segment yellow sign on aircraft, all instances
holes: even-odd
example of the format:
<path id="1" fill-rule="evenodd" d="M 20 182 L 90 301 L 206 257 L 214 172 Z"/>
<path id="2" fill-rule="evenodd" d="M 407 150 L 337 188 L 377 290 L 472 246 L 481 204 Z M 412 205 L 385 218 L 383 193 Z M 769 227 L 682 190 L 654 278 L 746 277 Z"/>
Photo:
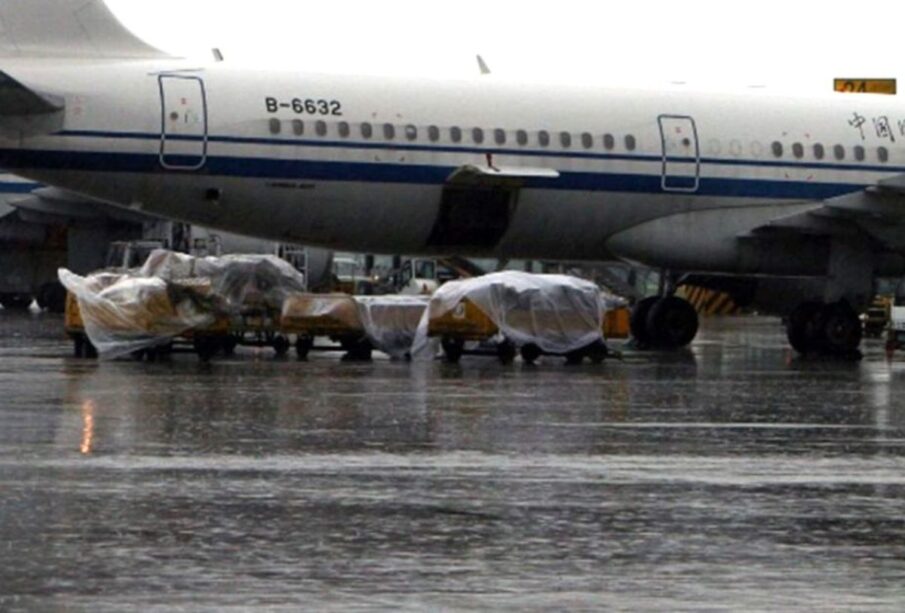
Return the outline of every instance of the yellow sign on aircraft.
<path id="1" fill-rule="evenodd" d="M 876 94 L 897 95 L 897 83 L 896 79 L 872 79 L 854 78 L 844 79 L 838 78 L 834 80 L 834 91 L 844 93 L 863 93 Z"/>

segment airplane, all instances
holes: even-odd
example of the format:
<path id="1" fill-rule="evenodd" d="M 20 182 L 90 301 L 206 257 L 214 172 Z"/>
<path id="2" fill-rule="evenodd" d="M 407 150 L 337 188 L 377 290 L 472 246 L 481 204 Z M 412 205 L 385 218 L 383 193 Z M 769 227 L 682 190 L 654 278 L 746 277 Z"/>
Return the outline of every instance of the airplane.
<path id="1" fill-rule="evenodd" d="M 689 345 L 698 330 L 697 314 L 673 292 L 684 274 L 715 285 L 734 278 L 764 285 L 790 283 L 796 288 L 780 306 L 791 345 L 801 353 L 853 354 L 862 340 L 858 312 L 872 299 L 876 278 L 905 275 L 905 106 L 895 97 L 841 95 L 791 96 L 759 91 L 725 93 L 581 86 L 540 87 L 480 77 L 458 80 L 342 76 L 234 67 L 228 62 L 189 63 L 146 45 L 121 25 L 101 0 L 0 0 L 0 166 L 50 186 L 33 197 L 57 203 L 92 198 L 140 212 L 281 241 L 370 253 L 446 254 L 503 259 L 636 262 L 665 271 L 662 294 L 637 303 L 632 317 L 634 337 L 655 347 Z"/>

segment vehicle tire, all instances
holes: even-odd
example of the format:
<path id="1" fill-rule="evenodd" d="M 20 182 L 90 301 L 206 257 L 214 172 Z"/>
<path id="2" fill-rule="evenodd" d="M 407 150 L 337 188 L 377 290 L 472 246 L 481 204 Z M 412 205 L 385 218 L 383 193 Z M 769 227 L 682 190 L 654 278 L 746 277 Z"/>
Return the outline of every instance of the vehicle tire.
<path id="1" fill-rule="evenodd" d="M 635 304 L 630 315 L 630 331 L 631 335 L 640 347 L 647 347 L 652 345 L 652 338 L 648 328 L 647 322 L 649 313 L 651 309 L 661 298 L 654 296 L 643 299 Z"/>
<path id="2" fill-rule="evenodd" d="M 193 340 L 193 346 L 195 351 L 198 356 L 200 361 L 205 362 L 210 362 L 217 352 L 219 345 L 218 339 L 214 337 L 201 335 L 202 336 L 195 336 Z"/>
<path id="3" fill-rule="evenodd" d="M 297 337 L 296 344 L 296 352 L 297 358 L 301 361 L 307 360 L 314 343 L 314 339 L 311 337 L 301 335 Z"/>
<path id="4" fill-rule="evenodd" d="M 517 348 L 510 340 L 505 340 L 497 345 L 497 355 L 500 362 L 505 365 L 509 365 L 513 363 L 517 354 Z"/>
<path id="5" fill-rule="evenodd" d="M 25 294 L 0 294 L 0 303 L 5 309 L 10 310 L 23 311 L 29 308 L 33 299 L 31 295 Z"/>
<path id="6" fill-rule="evenodd" d="M 451 364 L 458 364 L 464 352 L 464 341 L 444 336 L 441 340 L 441 344 L 444 354 L 445 361 Z"/>
<path id="7" fill-rule="evenodd" d="M 282 358 L 286 356 L 291 346 L 290 342 L 285 336 L 279 335 L 274 337 L 271 344 L 275 352 L 277 357 Z"/>
<path id="8" fill-rule="evenodd" d="M 805 355 L 820 350 L 820 334 L 816 327 L 818 316 L 824 305 L 817 302 L 809 301 L 797 306 L 788 317 L 786 324 L 788 340 L 793 349 L 800 354 Z"/>
<path id="9" fill-rule="evenodd" d="M 523 361 L 527 364 L 535 364 L 542 354 L 540 347 L 533 343 L 525 345 L 520 348 L 520 354 Z"/>
<path id="10" fill-rule="evenodd" d="M 224 355 L 230 357 L 234 355 L 237 348 L 239 344 L 239 338 L 234 335 L 230 335 L 223 338 L 221 342 L 221 349 Z"/>
<path id="11" fill-rule="evenodd" d="M 576 366 L 581 365 L 584 361 L 585 357 L 587 357 L 587 353 L 586 349 L 582 348 L 577 350 L 572 351 L 566 354 L 566 365 L 571 366 Z"/>
<path id="12" fill-rule="evenodd" d="M 674 296 L 669 296 L 661 299 L 652 306 L 647 317 L 647 330 L 653 345 L 659 348 L 668 349 L 677 349 L 689 345 L 694 339 L 698 331 L 699 321 L 697 313 L 692 305 L 685 300 Z"/>
<path id="13" fill-rule="evenodd" d="M 863 329 L 857 313 L 845 302 L 840 302 L 835 304 L 827 305 L 822 308 L 820 314 L 823 349 L 828 354 L 838 356 L 847 356 L 858 352 L 863 336 Z"/>
<path id="14" fill-rule="evenodd" d="M 608 347 L 604 341 L 598 341 L 587 347 L 586 352 L 587 356 L 593 364 L 602 364 L 609 355 Z"/>
<path id="15" fill-rule="evenodd" d="M 371 360 L 373 348 L 370 342 L 367 338 L 352 339 L 346 340 L 342 343 L 343 348 L 346 352 L 344 359 L 348 361 L 362 362 Z"/>
<path id="16" fill-rule="evenodd" d="M 58 282 L 53 282 L 42 285 L 36 296 L 39 308 L 55 314 L 61 314 L 65 312 L 66 294 L 66 289 Z"/>

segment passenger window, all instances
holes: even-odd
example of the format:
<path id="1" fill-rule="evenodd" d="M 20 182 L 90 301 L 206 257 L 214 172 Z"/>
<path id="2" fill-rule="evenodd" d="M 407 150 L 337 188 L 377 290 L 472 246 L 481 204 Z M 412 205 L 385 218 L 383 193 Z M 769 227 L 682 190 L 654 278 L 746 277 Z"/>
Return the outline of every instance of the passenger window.
<path id="1" fill-rule="evenodd" d="M 581 135 L 581 139 L 582 145 L 585 149 L 591 149 L 593 146 L 593 136 L 589 133 L 586 132 Z"/>
<path id="2" fill-rule="evenodd" d="M 823 145 L 818 143 L 813 146 L 813 151 L 814 157 L 818 160 L 824 159 L 825 155 L 825 149 Z"/>
<path id="3" fill-rule="evenodd" d="M 405 127 L 405 135 L 407 140 L 412 141 L 416 140 L 418 135 L 418 131 L 416 126 L 410 124 Z"/>
<path id="4" fill-rule="evenodd" d="M 457 127 L 450 127 L 450 136 L 451 140 L 455 143 L 461 143 L 463 135 L 461 128 Z"/>
<path id="5" fill-rule="evenodd" d="M 859 145 L 854 147 L 854 156 L 857 161 L 864 161 L 866 156 L 864 147 Z"/>
<path id="6" fill-rule="evenodd" d="M 611 134 L 606 134 L 603 136 L 603 140 L 604 148 L 608 151 L 612 151 L 615 147 L 615 137 Z"/>
<path id="7" fill-rule="evenodd" d="M 440 135 L 440 128 L 434 125 L 428 126 L 428 137 L 430 141 L 435 142 L 439 141 Z"/>
<path id="8" fill-rule="evenodd" d="M 368 139 L 372 138 L 373 134 L 373 126 L 369 123 L 361 123 L 360 130 L 361 134 L 364 139 Z"/>
<path id="9" fill-rule="evenodd" d="M 777 141 L 774 141 L 771 146 L 774 157 L 781 158 L 784 153 L 784 148 L 781 142 Z"/>
<path id="10" fill-rule="evenodd" d="M 528 143 L 528 135 L 526 131 L 521 129 L 516 132 L 516 137 L 517 143 L 521 146 L 526 146 Z"/>
<path id="11" fill-rule="evenodd" d="M 886 147 L 880 146 L 877 151 L 879 162 L 885 163 L 889 161 L 889 152 Z"/>
<path id="12" fill-rule="evenodd" d="M 383 127 L 384 138 L 387 140 L 391 140 L 395 139 L 396 131 L 395 126 L 389 123 L 385 123 Z"/>
<path id="13" fill-rule="evenodd" d="M 572 137 L 570 133 L 566 132 L 560 132 L 560 142 L 563 148 L 567 148 L 571 147 L 572 141 Z"/>
<path id="14" fill-rule="evenodd" d="M 317 135 L 322 137 L 327 135 L 327 126 L 326 122 L 322 121 L 316 121 L 315 128 Z"/>
<path id="15" fill-rule="evenodd" d="M 341 138 L 348 138 L 350 135 L 350 127 L 348 123 L 343 121 L 338 124 L 338 132 Z"/>
<path id="16" fill-rule="evenodd" d="M 475 144 L 482 144 L 484 141 L 484 133 L 483 129 L 479 128 L 474 128 L 472 131 L 472 138 Z"/>
<path id="17" fill-rule="evenodd" d="M 631 135 L 627 135 L 625 138 L 625 146 L 628 151 L 633 151 L 636 149 L 637 143 L 635 136 Z"/>
<path id="18" fill-rule="evenodd" d="M 281 133 L 282 127 L 282 122 L 276 118 L 272 118 L 269 122 L 269 127 L 271 134 L 277 135 Z"/>
<path id="19" fill-rule="evenodd" d="M 794 143 L 792 147 L 793 154 L 795 158 L 799 159 L 803 158 L 804 154 L 804 146 L 800 143 Z"/>
<path id="20" fill-rule="evenodd" d="M 846 154 L 844 146 L 838 144 L 834 146 L 834 155 L 835 159 L 841 161 L 845 159 Z"/>
<path id="21" fill-rule="evenodd" d="M 506 132 L 502 129 L 494 129 L 494 139 L 497 145 L 504 145 L 507 139 L 506 136 Z"/>
<path id="22" fill-rule="evenodd" d="M 544 147 L 548 147 L 550 143 L 550 134 L 546 131 L 543 130 L 538 133 L 538 142 L 540 146 Z"/>
<path id="23" fill-rule="evenodd" d="M 292 121 L 293 133 L 297 136 L 302 136 L 304 133 L 304 121 L 297 119 Z"/>

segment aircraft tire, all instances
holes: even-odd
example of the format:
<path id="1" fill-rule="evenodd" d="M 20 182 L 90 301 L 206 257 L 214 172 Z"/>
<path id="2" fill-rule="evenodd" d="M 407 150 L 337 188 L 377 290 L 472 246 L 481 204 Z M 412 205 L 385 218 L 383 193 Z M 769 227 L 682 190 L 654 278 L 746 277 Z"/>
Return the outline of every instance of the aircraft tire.
<path id="1" fill-rule="evenodd" d="M 848 356 L 857 352 L 863 338 L 863 328 L 860 320 L 854 310 L 845 301 L 825 306 L 820 310 L 819 316 L 821 327 L 821 339 L 824 353 L 837 356 Z"/>
<path id="2" fill-rule="evenodd" d="M 657 295 L 643 299 L 635 304 L 630 315 L 630 333 L 640 347 L 646 347 L 653 345 L 653 339 L 648 328 L 647 320 L 651 309 L 660 299 Z"/>
<path id="3" fill-rule="evenodd" d="M 653 345 L 665 349 L 676 349 L 688 346 L 694 339 L 699 329 L 699 321 L 697 313 L 690 303 L 683 299 L 673 296 L 669 296 L 661 299 L 652 306 L 647 316 L 646 326 Z"/>
<path id="4" fill-rule="evenodd" d="M 795 351 L 803 355 L 820 351 L 821 343 L 818 318 L 823 308 L 821 303 L 809 301 L 797 306 L 789 316 L 786 324 L 789 343 Z"/>

